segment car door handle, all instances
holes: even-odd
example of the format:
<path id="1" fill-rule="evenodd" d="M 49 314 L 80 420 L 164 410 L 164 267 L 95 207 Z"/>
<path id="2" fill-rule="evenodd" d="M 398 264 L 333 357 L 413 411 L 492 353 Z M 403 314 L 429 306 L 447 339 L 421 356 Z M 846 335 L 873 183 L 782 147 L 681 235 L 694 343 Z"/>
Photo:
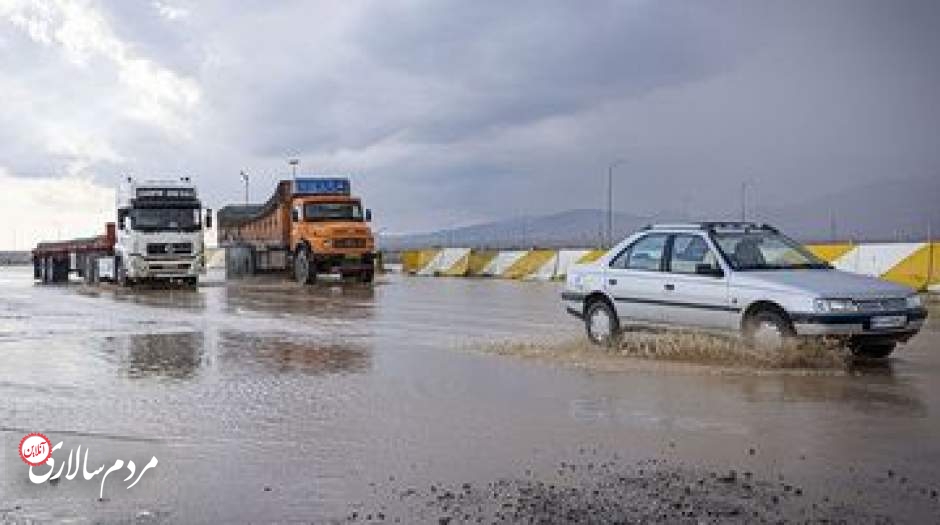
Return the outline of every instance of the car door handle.
<path id="1" fill-rule="evenodd" d="M 612 286 L 617 284 L 617 280 L 615 279 L 609 279 L 608 283 Z"/>
<path id="2" fill-rule="evenodd" d="M 664 287 L 665 290 L 670 291 L 676 290 L 675 289 L 675 285 L 673 284 L 665 284 Z"/>

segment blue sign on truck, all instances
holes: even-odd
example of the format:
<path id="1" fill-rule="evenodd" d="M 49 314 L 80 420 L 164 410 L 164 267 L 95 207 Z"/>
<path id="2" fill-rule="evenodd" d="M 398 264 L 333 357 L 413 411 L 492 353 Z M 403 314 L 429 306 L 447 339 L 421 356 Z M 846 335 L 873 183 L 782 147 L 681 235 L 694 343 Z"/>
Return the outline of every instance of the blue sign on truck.
<path id="1" fill-rule="evenodd" d="M 296 178 L 294 181 L 294 194 L 323 195 L 350 195 L 350 181 L 345 178 Z"/>

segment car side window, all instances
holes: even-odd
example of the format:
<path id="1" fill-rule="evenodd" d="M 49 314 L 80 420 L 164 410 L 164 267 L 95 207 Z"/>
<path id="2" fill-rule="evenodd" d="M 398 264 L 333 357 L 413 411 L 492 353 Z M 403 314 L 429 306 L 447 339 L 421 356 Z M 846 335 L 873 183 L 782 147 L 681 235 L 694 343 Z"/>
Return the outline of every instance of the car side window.
<path id="1" fill-rule="evenodd" d="M 611 261 L 610 267 L 614 269 L 626 269 L 656 271 L 660 271 L 668 234 L 650 234 L 637 240 Z"/>
<path id="2" fill-rule="evenodd" d="M 689 274 L 696 274 L 698 266 L 705 265 L 714 270 L 720 270 L 720 265 L 714 252 L 708 245 L 705 239 L 701 235 L 675 234 L 673 241 L 670 259 L 670 271 L 674 273 Z"/>

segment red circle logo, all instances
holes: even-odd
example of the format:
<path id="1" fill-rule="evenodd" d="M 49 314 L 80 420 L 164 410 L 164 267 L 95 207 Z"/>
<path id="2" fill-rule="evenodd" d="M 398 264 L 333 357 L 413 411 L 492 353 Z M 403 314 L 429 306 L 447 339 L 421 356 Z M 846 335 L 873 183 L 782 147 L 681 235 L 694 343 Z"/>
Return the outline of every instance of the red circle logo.
<path id="1" fill-rule="evenodd" d="M 31 433 L 22 438 L 19 445 L 19 455 L 23 461 L 31 466 L 36 467 L 40 466 L 46 463 L 51 456 L 52 448 L 50 440 L 44 435 L 40 433 Z"/>

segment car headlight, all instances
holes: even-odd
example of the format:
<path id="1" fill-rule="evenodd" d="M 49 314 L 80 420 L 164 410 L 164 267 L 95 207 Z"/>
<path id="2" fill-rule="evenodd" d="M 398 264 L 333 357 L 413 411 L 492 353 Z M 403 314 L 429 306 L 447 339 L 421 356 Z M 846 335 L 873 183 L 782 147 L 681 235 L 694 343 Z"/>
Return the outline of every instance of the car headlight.
<path id="1" fill-rule="evenodd" d="M 858 311 L 857 303 L 850 299 L 818 299 L 814 301 L 814 308 L 817 312 L 828 313 L 837 313 L 854 312 Z"/>
<path id="2" fill-rule="evenodd" d="M 906 298 L 906 304 L 907 308 L 912 309 L 918 309 L 923 307 L 924 303 L 922 296 L 918 295 L 913 295 Z"/>

